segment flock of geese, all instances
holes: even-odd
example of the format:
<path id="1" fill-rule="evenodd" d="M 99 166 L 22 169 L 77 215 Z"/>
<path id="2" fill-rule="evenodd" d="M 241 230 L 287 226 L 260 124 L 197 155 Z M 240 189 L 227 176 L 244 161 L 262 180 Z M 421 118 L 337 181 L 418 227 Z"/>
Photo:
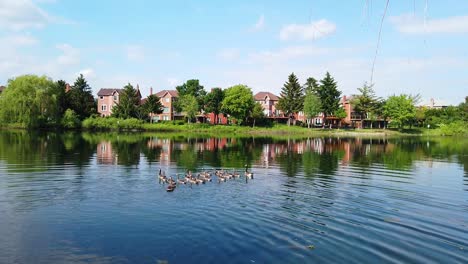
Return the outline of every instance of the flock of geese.
<path id="1" fill-rule="evenodd" d="M 168 184 L 165 191 L 170 192 L 174 191 L 179 184 L 197 184 L 204 184 L 207 182 L 211 182 L 214 180 L 213 175 L 216 176 L 217 183 L 225 182 L 232 179 L 240 178 L 241 174 L 235 170 L 230 171 L 222 169 L 220 170 L 208 171 L 204 170 L 195 175 L 191 171 L 187 171 L 184 177 L 179 177 L 179 173 L 175 179 L 171 176 L 167 177 L 163 170 L 159 169 L 158 177 L 159 179 L 159 183 Z M 246 164 L 243 175 L 246 181 L 249 179 L 253 179 L 253 173 L 248 170 L 248 166 Z"/>

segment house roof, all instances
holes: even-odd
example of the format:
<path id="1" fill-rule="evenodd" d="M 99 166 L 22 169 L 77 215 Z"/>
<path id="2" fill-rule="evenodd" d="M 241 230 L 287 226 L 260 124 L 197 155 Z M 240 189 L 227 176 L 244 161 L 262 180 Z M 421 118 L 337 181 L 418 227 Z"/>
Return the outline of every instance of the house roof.
<path id="1" fill-rule="evenodd" d="M 4 86 L 0 86 L 0 92 L 3 92 L 4 91 L 6 87 Z"/>
<path id="2" fill-rule="evenodd" d="M 160 98 L 163 97 L 168 93 L 169 93 L 171 97 L 178 97 L 178 92 L 175 90 L 163 90 L 155 94 Z"/>
<path id="3" fill-rule="evenodd" d="M 265 96 L 266 98 L 267 96 L 271 99 L 269 100 L 275 100 L 273 101 L 279 100 L 278 96 L 275 95 L 269 92 L 258 92 L 258 93 L 254 95 L 254 99 L 257 101 L 265 100 Z"/>
<path id="4" fill-rule="evenodd" d="M 114 92 L 115 91 L 119 93 L 124 89 L 110 88 L 101 88 L 97 95 L 100 96 L 111 96 Z"/>

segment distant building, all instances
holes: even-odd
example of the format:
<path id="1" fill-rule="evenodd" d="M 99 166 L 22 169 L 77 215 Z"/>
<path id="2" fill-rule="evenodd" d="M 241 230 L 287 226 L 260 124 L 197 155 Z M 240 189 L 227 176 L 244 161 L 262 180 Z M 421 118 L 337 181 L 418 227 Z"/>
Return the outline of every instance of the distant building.
<path id="1" fill-rule="evenodd" d="M 102 88 L 98 93 L 98 100 L 97 98 L 98 104 L 98 113 L 103 117 L 110 116 L 112 113 L 112 108 L 119 103 L 121 93 L 123 92 L 123 89 L 111 88 Z M 136 91 L 137 95 L 140 99 L 141 101 L 141 95 L 138 84 L 137 87 Z"/>
<path id="2" fill-rule="evenodd" d="M 381 128 L 385 127 L 386 123 L 384 119 L 380 117 L 376 117 L 376 118 L 372 120 L 362 113 L 355 111 L 351 103 L 355 95 L 348 96 L 344 95 L 340 100 L 340 104 L 344 109 L 347 115 L 342 121 L 343 125 L 348 126 L 355 128 L 367 128 L 365 127 Z"/>
<path id="3" fill-rule="evenodd" d="M 7 88 L 4 86 L 0 86 L 0 94 Z"/>
<path id="4" fill-rule="evenodd" d="M 263 111 L 266 117 L 284 117 L 284 116 L 281 111 L 276 108 L 279 100 L 278 96 L 275 95 L 269 92 L 258 92 L 258 93 L 254 95 L 254 100 L 262 105 L 263 109 Z"/>
<path id="5" fill-rule="evenodd" d="M 448 107 L 447 105 L 440 104 L 436 104 L 435 100 L 433 99 L 435 98 L 431 98 L 429 104 L 425 105 L 424 106 L 431 109 L 444 109 Z"/>
<path id="6" fill-rule="evenodd" d="M 177 91 L 175 90 L 163 90 L 155 94 L 160 98 L 160 101 L 163 106 L 163 113 L 156 115 L 153 116 L 153 120 L 157 122 L 158 121 L 166 121 L 179 119 L 184 118 L 182 114 L 175 111 L 175 103 L 179 96 Z"/>

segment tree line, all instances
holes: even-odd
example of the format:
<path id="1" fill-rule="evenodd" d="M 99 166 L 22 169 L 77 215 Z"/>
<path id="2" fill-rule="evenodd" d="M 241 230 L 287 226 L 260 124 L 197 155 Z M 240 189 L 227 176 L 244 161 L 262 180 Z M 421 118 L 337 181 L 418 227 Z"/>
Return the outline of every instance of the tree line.
<path id="1" fill-rule="evenodd" d="M 7 87 L 0 96 L 0 124 L 20 124 L 25 127 L 55 127 L 78 128 L 83 120 L 90 117 L 97 117 L 97 103 L 93 95 L 92 90 L 85 78 L 81 74 L 68 89 L 65 80 L 54 81 L 46 76 L 24 75 L 8 81 Z M 410 95 L 406 94 L 392 95 L 385 99 L 376 96 L 372 84 L 364 83 L 362 87 L 357 88 L 358 93 L 349 99 L 354 111 L 354 118 L 358 118 L 362 124 L 366 121 L 371 128 L 375 120 L 391 121 L 390 125 L 399 128 L 416 126 L 435 128 L 454 122 L 463 125 L 468 121 L 468 96 L 460 106 L 452 106 L 442 109 L 435 109 L 416 106 L 420 99 L 420 95 Z M 263 124 L 267 123 L 262 105 L 255 101 L 251 87 L 241 84 L 226 88 L 214 88 L 207 92 L 197 79 L 192 79 L 176 87 L 179 96 L 175 103 L 175 111 L 184 113 L 187 122 L 192 122 L 199 113 L 215 113 L 215 125 L 218 115 L 223 114 L 239 125 L 249 125 L 254 126 L 259 123 Z M 306 126 L 311 127 L 313 118 L 321 113 L 323 117 L 322 127 L 330 125 L 329 118 L 340 120 L 348 116 L 340 102 L 342 93 L 335 80 L 328 71 L 320 81 L 310 76 L 303 85 L 293 72 L 289 75 L 281 90 L 277 107 L 287 119 L 288 125 L 296 125 L 297 117 L 300 111 L 304 115 Z M 119 102 L 112 110 L 112 117 L 124 119 L 135 118 L 141 120 L 150 121 L 150 113 L 159 114 L 163 112 L 163 107 L 158 96 L 151 94 L 142 103 L 136 89 L 130 84 L 126 84 L 120 94 Z"/>

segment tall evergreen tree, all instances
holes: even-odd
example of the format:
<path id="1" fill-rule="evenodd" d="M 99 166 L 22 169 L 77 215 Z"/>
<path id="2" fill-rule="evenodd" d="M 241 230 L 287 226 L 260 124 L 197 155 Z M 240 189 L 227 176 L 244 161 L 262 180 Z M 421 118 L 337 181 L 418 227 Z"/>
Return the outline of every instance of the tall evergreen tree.
<path id="1" fill-rule="evenodd" d="M 315 78 L 311 77 L 309 77 L 304 85 L 303 89 L 305 94 L 306 94 L 309 92 L 311 92 L 317 95 L 318 94 L 319 86 L 318 82 Z"/>
<path id="2" fill-rule="evenodd" d="M 156 114 L 161 114 L 163 111 L 163 106 L 158 96 L 154 94 L 148 96 L 144 104 L 140 105 L 139 108 L 139 118 L 141 119 L 145 119 L 149 118 L 149 113 Z"/>
<path id="3" fill-rule="evenodd" d="M 54 86 L 51 88 L 52 92 L 52 93 L 55 97 L 56 105 L 57 105 L 57 109 L 56 116 L 57 114 L 56 120 L 60 120 L 64 114 L 68 107 L 67 99 L 66 94 L 66 82 L 63 80 L 60 80 L 56 81 Z"/>
<path id="4" fill-rule="evenodd" d="M 281 91 L 280 97 L 278 103 L 278 108 L 283 111 L 283 112 L 288 118 L 288 125 L 289 127 L 292 115 L 297 113 L 303 109 L 303 105 L 304 99 L 303 90 L 297 78 L 294 73 L 289 75 L 288 80 L 284 85 Z"/>
<path id="5" fill-rule="evenodd" d="M 375 115 L 378 100 L 373 89 L 373 85 L 368 85 L 366 81 L 362 87 L 358 88 L 360 94 L 355 96 L 352 100 L 351 103 L 355 111 L 360 113 L 361 121 L 361 129 L 363 126 L 363 119 L 371 119 L 371 117 Z"/>
<path id="6" fill-rule="evenodd" d="M 67 101 L 68 107 L 74 111 L 78 115 L 81 120 L 88 117 L 94 113 L 96 113 L 97 106 L 92 93 L 91 87 L 90 87 L 82 74 L 81 73 L 75 82 L 71 89 L 67 94 Z"/>
<path id="7" fill-rule="evenodd" d="M 119 97 L 119 103 L 113 107 L 112 112 L 112 116 L 125 119 L 130 118 L 138 118 L 139 114 L 138 108 L 140 104 L 140 99 L 137 95 L 137 90 L 129 83 L 124 87 L 122 92 Z"/>
<path id="8" fill-rule="evenodd" d="M 213 88 L 210 93 L 207 94 L 205 98 L 205 111 L 208 113 L 214 113 L 215 115 L 215 122 L 216 124 L 218 120 L 217 116 L 221 113 L 222 102 L 224 98 L 224 91 L 220 88 Z"/>
<path id="9" fill-rule="evenodd" d="M 337 84 L 333 77 L 327 72 L 324 78 L 319 82 L 321 83 L 318 90 L 318 95 L 322 104 L 322 111 L 324 115 L 324 119 L 323 126 L 325 126 L 327 116 L 332 115 L 338 110 L 340 106 L 339 104 L 341 92 L 337 88 Z"/>

